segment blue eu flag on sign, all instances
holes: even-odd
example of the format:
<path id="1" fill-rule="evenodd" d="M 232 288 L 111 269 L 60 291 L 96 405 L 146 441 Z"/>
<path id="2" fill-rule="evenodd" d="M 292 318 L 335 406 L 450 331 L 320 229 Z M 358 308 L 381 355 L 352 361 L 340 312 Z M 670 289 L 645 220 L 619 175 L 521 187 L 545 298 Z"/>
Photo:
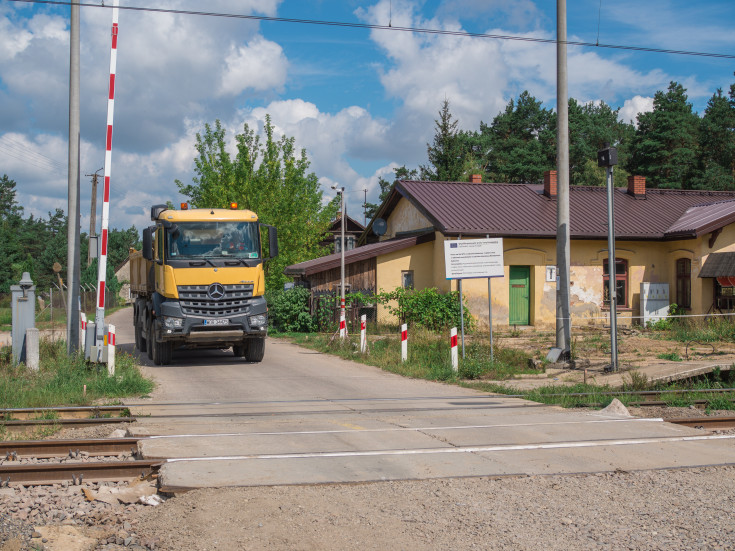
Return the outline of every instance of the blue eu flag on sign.
<path id="1" fill-rule="evenodd" d="M 455 243 L 450 243 L 450 248 L 457 248 L 457 244 Z"/>

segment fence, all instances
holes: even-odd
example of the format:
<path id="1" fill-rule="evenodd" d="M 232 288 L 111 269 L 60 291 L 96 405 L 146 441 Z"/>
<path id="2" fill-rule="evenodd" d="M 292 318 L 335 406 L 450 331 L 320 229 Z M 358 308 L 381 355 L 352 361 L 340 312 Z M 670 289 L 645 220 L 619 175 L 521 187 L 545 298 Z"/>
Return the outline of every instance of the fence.
<path id="1" fill-rule="evenodd" d="M 312 291 L 310 299 L 310 314 L 317 322 L 319 331 L 333 331 L 339 325 L 340 307 L 340 294 L 335 291 Z M 375 323 L 377 319 L 377 306 L 375 302 L 370 303 L 354 300 L 347 304 L 345 310 L 348 332 L 360 332 L 360 316 L 366 315 L 368 323 Z M 374 296 L 374 289 L 352 290 L 353 293 L 360 293 L 366 296 Z"/>

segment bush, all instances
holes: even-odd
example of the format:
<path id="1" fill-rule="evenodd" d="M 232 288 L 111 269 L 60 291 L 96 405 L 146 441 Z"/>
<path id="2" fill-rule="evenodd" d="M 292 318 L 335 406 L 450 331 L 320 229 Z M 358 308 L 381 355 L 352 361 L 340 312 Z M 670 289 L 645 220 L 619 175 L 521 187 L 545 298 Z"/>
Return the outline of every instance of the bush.
<path id="1" fill-rule="evenodd" d="M 427 288 L 419 290 L 396 288 L 394 291 L 381 293 L 376 296 L 377 301 L 387 307 L 390 313 L 394 315 L 403 323 L 407 323 L 413 326 L 420 326 L 435 331 L 442 331 L 448 328 L 459 326 L 461 322 L 460 317 L 459 292 L 455 291 L 444 294 L 440 294 L 436 288 Z M 475 321 L 464 304 L 465 329 L 471 331 L 474 327 Z"/>
<path id="2" fill-rule="evenodd" d="M 271 327 L 280 332 L 310 332 L 316 329 L 314 320 L 309 313 L 310 290 L 302 287 L 295 287 L 285 291 L 276 291 L 268 295 L 268 305 L 269 323 Z"/>

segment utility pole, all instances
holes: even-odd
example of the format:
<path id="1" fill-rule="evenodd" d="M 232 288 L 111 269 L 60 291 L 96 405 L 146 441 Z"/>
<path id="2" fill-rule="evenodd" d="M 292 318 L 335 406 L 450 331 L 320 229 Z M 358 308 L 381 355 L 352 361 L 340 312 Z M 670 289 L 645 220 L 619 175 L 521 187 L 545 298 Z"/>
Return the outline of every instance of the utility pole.
<path id="1" fill-rule="evenodd" d="M 363 189 L 364 193 L 365 194 L 363 206 L 364 214 L 364 224 L 366 227 L 367 223 L 366 220 L 367 200 L 367 194 L 368 190 L 367 189 Z"/>
<path id="2" fill-rule="evenodd" d="M 70 355 L 76 353 L 79 347 L 79 298 L 80 264 L 79 248 L 80 236 L 80 210 L 79 206 L 80 186 L 79 163 L 80 137 L 80 8 L 78 0 L 71 0 L 70 35 L 69 115 L 68 172 L 68 214 L 67 281 L 68 289 L 67 300 L 67 351 Z"/>
<path id="3" fill-rule="evenodd" d="M 88 258 L 87 265 L 91 265 L 92 259 L 96 257 L 96 250 L 93 256 L 92 247 L 95 246 L 96 239 L 91 239 L 96 236 L 96 204 L 97 200 L 98 172 L 105 169 L 103 168 L 97 171 L 93 174 L 86 174 L 87 177 L 92 176 L 92 187 L 91 202 L 90 223 L 89 238 Z"/>
<path id="4" fill-rule="evenodd" d="M 344 339 L 346 336 L 345 295 L 345 187 L 340 188 L 335 184 L 331 187 L 336 190 L 339 195 L 340 193 L 341 201 L 340 211 L 341 213 L 341 256 L 340 261 L 341 283 L 340 319 L 340 338 Z"/>
<path id="5" fill-rule="evenodd" d="M 610 366 L 604 371 L 618 371 L 617 336 L 617 268 L 615 244 L 613 168 L 617 163 L 617 150 L 607 142 L 603 150 L 598 151 L 598 167 L 606 167 L 607 173 L 607 199 L 608 221 L 608 284 L 610 315 L 611 360 Z"/>
<path id="6" fill-rule="evenodd" d="M 561 352 L 561 358 L 569 360 L 571 351 L 570 286 L 570 262 L 569 163 L 568 104 L 567 69 L 567 31 L 566 0 L 557 0 L 557 171 L 557 269 L 556 318 L 556 346 Z"/>

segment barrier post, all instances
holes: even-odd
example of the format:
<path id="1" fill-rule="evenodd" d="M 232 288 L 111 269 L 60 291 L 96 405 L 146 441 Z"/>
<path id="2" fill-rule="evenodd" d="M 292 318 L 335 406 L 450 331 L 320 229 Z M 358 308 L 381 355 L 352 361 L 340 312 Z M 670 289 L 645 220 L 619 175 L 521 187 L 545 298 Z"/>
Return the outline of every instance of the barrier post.
<path id="1" fill-rule="evenodd" d="M 86 349 L 86 337 L 87 321 L 86 314 L 82 312 L 80 315 L 81 333 L 81 350 L 84 352 Z"/>
<path id="2" fill-rule="evenodd" d="M 115 352 L 116 344 L 115 325 L 109 325 L 108 330 L 108 349 L 107 360 L 108 376 L 113 377 L 115 374 Z"/>
<path id="3" fill-rule="evenodd" d="M 362 354 L 366 353 L 367 346 L 366 337 L 366 315 L 362 315 L 360 325 L 361 330 L 360 335 L 360 350 Z"/>
<path id="4" fill-rule="evenodd" d="M 345 311 L 343 308 L 340 310 L 340 314 L 339 333 L 340 339 L 344 339 L 346 336 L 346 324 Z"/>
<path id="5" fill-rule="evenodd" d="M 407 362 L 407 324 L 402 324 L 401 329 L 401 358 L 402 362 Z"/>
<path id="6" fill-rule="evenodd" d="M 450 331 L 450 340 L 451 360 L 451 364 L 453 371 L 458 372 L 458 347 L 457 328 L 453 327 Z"/>

